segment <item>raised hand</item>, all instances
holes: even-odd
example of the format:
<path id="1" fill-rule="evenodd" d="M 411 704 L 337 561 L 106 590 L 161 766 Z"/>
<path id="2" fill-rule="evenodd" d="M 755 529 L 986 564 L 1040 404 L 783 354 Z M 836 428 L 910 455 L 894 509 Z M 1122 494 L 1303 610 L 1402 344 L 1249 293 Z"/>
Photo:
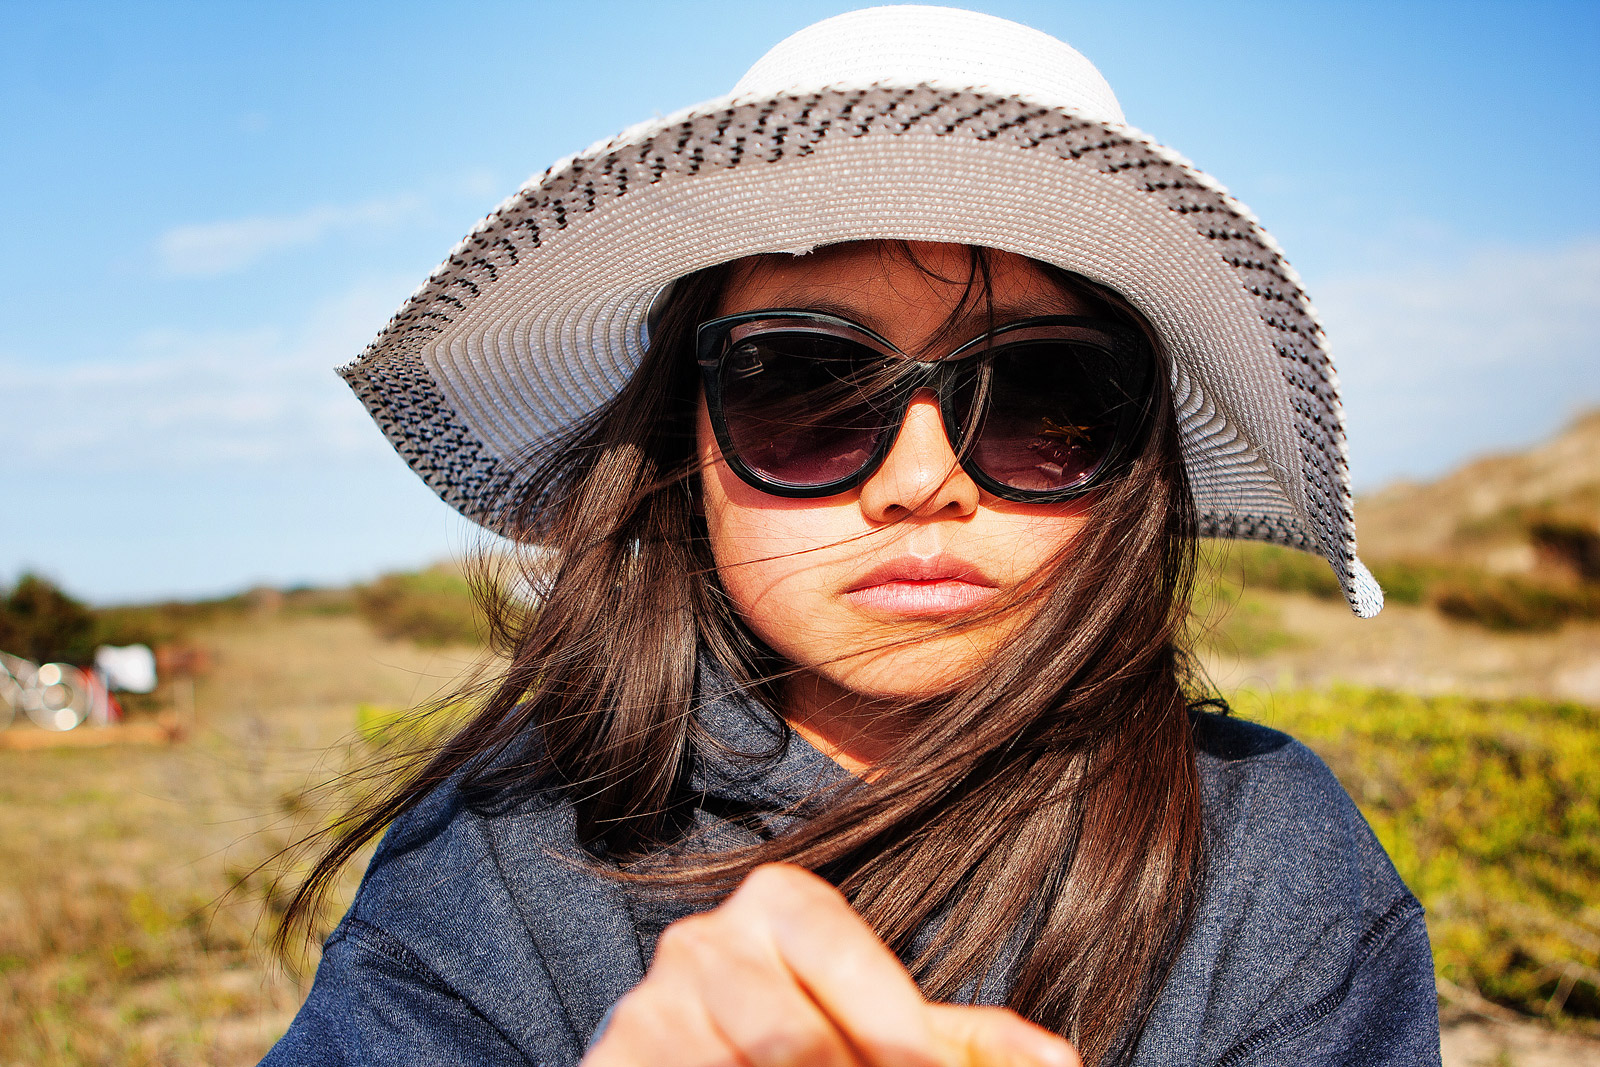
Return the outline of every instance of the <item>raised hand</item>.
<path id="1" fill-rule="evenodd" d="M 606 1031 L 584 1059 L 584 1067 L 962 1067 L 1082 1067 L 1071 1044 L 1004 1009 L 936 1004 L 926 1001 L 899 961 L 833 887 L 809 872 L 787 865 L 758 867 L 720 908 L 673 923 L 661 936 L 653 964 L 644 980 L 617 1004 Z"/>

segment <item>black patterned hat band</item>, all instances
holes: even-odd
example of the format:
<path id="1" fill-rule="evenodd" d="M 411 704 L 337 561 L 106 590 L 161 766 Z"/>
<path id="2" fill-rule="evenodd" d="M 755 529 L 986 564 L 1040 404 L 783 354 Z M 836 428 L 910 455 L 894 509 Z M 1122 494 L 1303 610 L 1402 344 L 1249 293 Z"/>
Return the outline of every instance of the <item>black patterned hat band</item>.
<path id="1" fill-rule="evenodd" d="M 1181 156 L 1128 125 L 1109 86 L 1088 59 L 1044 33 L 999 18 L 955 9 L 906 5 L 864 9 L 816 23 L 776 45 L 726 96 L 645 122 L 552 166 L 506 200 L 454 249 L 357 360 L 340 370 L 403 458 L 441 497 L 469 518 L 495 529 L 539 451 L 617 393 L 642 358 L 651 303 L 675 278 L 732 259 L 869 238 L 985 245 L 1057 265 L 1120 292 L 1153 325 L 1171 358 L 1182 444 L 1204 535 L 1265 541 L 1322 555 L 1330 562 L 1354 611 L 1365 618 L 1382 608 L 1382 592 L 1357 556 L 1339 387 L 1315 311 L 1277 244 L 1246 208 Z"/>

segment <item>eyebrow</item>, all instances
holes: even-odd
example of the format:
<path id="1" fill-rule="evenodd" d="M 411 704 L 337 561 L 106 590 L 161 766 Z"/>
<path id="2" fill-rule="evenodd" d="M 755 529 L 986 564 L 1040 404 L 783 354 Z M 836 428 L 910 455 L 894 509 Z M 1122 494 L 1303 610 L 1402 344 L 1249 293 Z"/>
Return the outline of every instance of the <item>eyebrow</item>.
<path id="1" fill-rule="evenodd" d="M 938 337 L 952 338 L 958 346 L 982 334 L 992 324 L 999 326 L 1018 320 L 1052 315 L 1083 314 L 1062 307 L 1062 302 L 1040 294 L 966 309 L 952 321 L 942 320 Z M 883 322 L 869 307 L 833 299 L 809 296 L 803 286 L 792 290 L 778 292 L 768 310 L 787 309 L 819 312 L 842 318 L 884 335 Z"/>

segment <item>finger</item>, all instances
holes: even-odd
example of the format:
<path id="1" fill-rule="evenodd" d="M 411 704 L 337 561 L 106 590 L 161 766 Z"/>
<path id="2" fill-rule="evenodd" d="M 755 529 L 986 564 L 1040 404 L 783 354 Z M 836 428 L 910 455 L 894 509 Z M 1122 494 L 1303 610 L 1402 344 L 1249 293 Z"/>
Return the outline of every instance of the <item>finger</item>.
<path id="1" fill-rule="evenodd" d="M 933 1027 L 939 1039 L 953 1055 L 953 1063 L 966 1067 L 1082 1067 L 1082 1060 L 1071 1043 L 1004 1008 L 937 1005 L 928 1006 Z"/>
<path id="2" fill-rule="evenodd" d="M 766 928 L 782 961 L 799 984 L 866 1063 L 888 1067 L 942 1067 L 939 1050 L 922 994 L 896 957 L 834 888 L 810 872 L 788 865 L 768 865 L 755 869 L 725 906 L 733 919 L 742 921 L 748 911 Z"/>
<path id="3" fill-rule="evenodd" d="M 647 980 L 617 1002 L 605 1032 L 583 1058 L 581 1067 L 745 1067 L 744 1062 L 715 1028 L 704 1008 L 692 997 L 683 995 L 682 988 Z"/>
<path id="4" fill-rule="evenodd" d="M 719 911 L 683 920 L 669 927 L 658 942 L 657 957 L 663 969 L 688 986 L 722 1039 L 754 1067 L 862 1067 L 843 1036 L 794 979 L 769 937 L 756 935 L 735 916 Z"/>

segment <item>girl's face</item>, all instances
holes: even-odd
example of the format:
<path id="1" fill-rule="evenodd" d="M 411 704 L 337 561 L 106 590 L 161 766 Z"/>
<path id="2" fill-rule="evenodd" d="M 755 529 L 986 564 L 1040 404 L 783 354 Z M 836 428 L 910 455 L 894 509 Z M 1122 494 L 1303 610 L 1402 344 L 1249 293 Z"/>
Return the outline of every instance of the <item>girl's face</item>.
<path id="1" fill-rule="evenodd" d="M 745 484 L 723 461 L 702 396 L 697 426 L 704 512 L 720 580 L 747 626 L 800 672 L 790 689 L 795 699 L 814 708 L 845 700 L 926 697 L 950 690 L 979 666 L 1025 619 L 1014 611 L 955 632 L 948 630 L 1006 593 L 1020 589 L 1075 538 L 1085 521 L 1086 503 L 1029 504 L 1006 501 L 981 490 L 957 463 L 931 391 L 914 397 L 894 445 L 880 468 L 857 489 L 827 498 L 795 499 L 770 495 Z M 919 268 L 891 245 L 861 242 L 796 257 L 753 260 L 733 272 L 716 314 L 778 309 L 825 310 L 872 329 L 910 356 L 935 359 L 985 331 L 989 308 L 972 308 L 969 322 L 950 333 L 943 329 L 966 291 L 970 255 L 961 245 L 915 245 Z M 1024 257 L 995 252 L 991 263 L 994 325 L 1034 316 L 1086 314 L 1090 309 Z"/>

